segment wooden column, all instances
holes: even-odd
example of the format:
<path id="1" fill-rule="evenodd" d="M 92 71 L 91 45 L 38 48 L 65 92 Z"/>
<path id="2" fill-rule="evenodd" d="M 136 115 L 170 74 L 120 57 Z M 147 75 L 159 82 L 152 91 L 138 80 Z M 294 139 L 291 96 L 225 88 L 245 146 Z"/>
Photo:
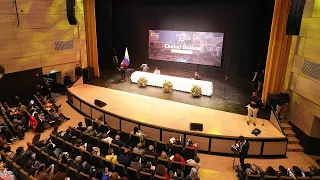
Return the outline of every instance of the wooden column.
<path id="1" fill-rule="evenodd" d="M 262 94 L 262 99 L 264 103 L 266 103 L 268 94 L 275 94 L 280 92 L 283 87 L 286 71 L 290 49 L 291 44 L 292 36 L 286 36 L 286 25 L 289 11 L 290 7 L 290 0 L 276 0 L 274 10 L 271 30 L 268 51 L 265 73 L 264 86 Z"/>
<path id="2" fill-rule="evenodd" d="M 88 66 L 94 68 L 94 76 L 99 77 L 100 77 L 99 67 L 98 60 L 97 40 L 96 30 L 96 26 L 95 7 L 95 0 L 84 0 L 84 8 L 85 28 L 86 34 L 87 52 Z"/>

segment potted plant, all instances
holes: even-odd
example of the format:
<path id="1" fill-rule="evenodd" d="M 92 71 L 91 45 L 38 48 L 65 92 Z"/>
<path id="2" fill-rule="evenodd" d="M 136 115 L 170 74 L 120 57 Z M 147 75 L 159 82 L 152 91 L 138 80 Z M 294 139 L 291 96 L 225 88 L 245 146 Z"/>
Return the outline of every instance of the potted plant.
<path id="1" fill-rule="evenodd" d="M 141 87 L 146 87 L 148 82 L 148 80 L 144 77 L 140 77 L 137 82 L 138 86 Z"/>
<path id="2" fill-rule="evenodd" d="M 173 92 L 173 85 L 171 81 L 165 80 L 163 83 L 163 87 L 164 91 L 169 93 Z"/>
<path id="3" fill-rule="evenodd" d="M 191 93 L 190 91 L 192 97 L 200 97 L 202 94 L 202 88 L 200 86 L 194 85 L 193 85 L 191 89 Z"/>

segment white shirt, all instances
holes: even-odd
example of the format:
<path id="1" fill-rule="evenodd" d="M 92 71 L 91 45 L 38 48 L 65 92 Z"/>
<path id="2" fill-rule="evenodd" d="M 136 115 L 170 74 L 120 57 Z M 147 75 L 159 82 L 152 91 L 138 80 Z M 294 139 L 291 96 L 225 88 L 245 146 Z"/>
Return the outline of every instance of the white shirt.
<path id="1" fill-rule="evenodd" d="M 154 72 L 154 74 L 160 74 L 160 70 L 156 69 Z"/>

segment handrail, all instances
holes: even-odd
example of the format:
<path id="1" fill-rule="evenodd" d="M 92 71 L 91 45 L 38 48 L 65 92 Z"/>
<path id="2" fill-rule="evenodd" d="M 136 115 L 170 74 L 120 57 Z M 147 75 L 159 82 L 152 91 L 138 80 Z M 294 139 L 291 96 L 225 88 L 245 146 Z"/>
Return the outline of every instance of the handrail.
<path id="1" fill-rule="evenodd" d="M 283 128 L 279 119 L 277 116 L 275 111 L 273 107 L 271 105 L 271 114 L 272 112 L 275 117 L 279 126 L 281 129 L 282 134 L 285 135 L 286 135 L 284 131 L 284 128 Z"/>

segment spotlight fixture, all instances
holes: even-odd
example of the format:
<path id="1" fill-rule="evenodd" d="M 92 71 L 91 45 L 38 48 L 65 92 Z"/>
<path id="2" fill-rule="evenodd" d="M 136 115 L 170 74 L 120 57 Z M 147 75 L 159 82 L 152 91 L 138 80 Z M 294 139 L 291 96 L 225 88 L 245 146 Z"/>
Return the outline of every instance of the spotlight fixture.
<path id="1" fill-rule="evenodd" d="M 4 66 L 0 65 L 0 78 L 1 80 L 4 75 Z"/>

